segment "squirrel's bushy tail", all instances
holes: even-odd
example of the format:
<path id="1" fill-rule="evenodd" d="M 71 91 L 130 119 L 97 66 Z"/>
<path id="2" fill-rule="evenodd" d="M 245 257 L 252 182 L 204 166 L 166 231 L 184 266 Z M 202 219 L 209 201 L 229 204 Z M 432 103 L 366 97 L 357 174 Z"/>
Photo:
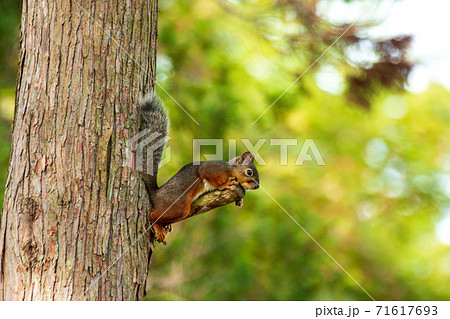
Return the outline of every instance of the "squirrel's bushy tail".
<path id="1" fill-rule="evenodd" d="M 157 178 L 158 167 L 160 163 L 166 142 L 169 123 L 163 104 L 156 96 L 153 91 L 140 100 L 140 116 L 141 120 L 140 127 L 140 132 L 145 132 L 145 138 L 149 143 L 145 145 L 146 149 L 143 153 L 143 164 L 144 171 L 142 176 L 148 192 L 151 196 L 154 191 L 158 189 Z"/>

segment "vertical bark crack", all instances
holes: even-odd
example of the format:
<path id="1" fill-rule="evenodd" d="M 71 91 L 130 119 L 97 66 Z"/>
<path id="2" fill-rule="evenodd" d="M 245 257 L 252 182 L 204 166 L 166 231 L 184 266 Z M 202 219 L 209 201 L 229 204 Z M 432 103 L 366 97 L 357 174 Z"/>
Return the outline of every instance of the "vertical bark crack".
<path id="1" fill-rule="evenodd" d="M 109 139 L 107 147 L 106 162 L 106 193 L 105 195 L 108 200 L 108 195 L 110 187 L 110 174 L 111 166 L 112 148 L 112 134 Z"/>

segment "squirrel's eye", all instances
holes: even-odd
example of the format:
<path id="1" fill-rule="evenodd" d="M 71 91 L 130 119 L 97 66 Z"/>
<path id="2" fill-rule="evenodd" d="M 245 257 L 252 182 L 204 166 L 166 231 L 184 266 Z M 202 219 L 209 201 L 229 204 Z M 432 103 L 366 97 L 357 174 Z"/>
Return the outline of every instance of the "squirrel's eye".
<path id="1" fill-rule="evenodd" d="M 253 172 L 251 169 L 247 169 L 245 173 L 246 173 L 247 176 L 252 176 Z"/>

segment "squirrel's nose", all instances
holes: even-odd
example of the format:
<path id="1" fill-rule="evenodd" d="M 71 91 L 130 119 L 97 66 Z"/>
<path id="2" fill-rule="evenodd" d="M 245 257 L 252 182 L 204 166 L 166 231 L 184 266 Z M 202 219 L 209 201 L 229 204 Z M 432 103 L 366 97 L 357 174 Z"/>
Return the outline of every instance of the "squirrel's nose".
<path id="1" fill-rule="evenodd" d="M 259 184 L 256 184 L 255 189 L 258 189 L 259 188 Z"/>

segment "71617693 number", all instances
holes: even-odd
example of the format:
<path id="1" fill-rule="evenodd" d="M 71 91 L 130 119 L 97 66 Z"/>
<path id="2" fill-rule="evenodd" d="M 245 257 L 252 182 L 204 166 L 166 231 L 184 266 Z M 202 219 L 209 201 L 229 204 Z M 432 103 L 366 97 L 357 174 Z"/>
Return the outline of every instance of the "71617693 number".
<path id="1" fill-rule="evenodd" d="M 434 316 L 438 314 L 437 306 L 377 306 L 377 315 L 395 315 L 393 316 L 399 315 L 403 316 L 408 315 L 408 316 L 415 315 L 419 316 L 423 315 L 426 316 L 431 315 L 429 316 Z"/>

